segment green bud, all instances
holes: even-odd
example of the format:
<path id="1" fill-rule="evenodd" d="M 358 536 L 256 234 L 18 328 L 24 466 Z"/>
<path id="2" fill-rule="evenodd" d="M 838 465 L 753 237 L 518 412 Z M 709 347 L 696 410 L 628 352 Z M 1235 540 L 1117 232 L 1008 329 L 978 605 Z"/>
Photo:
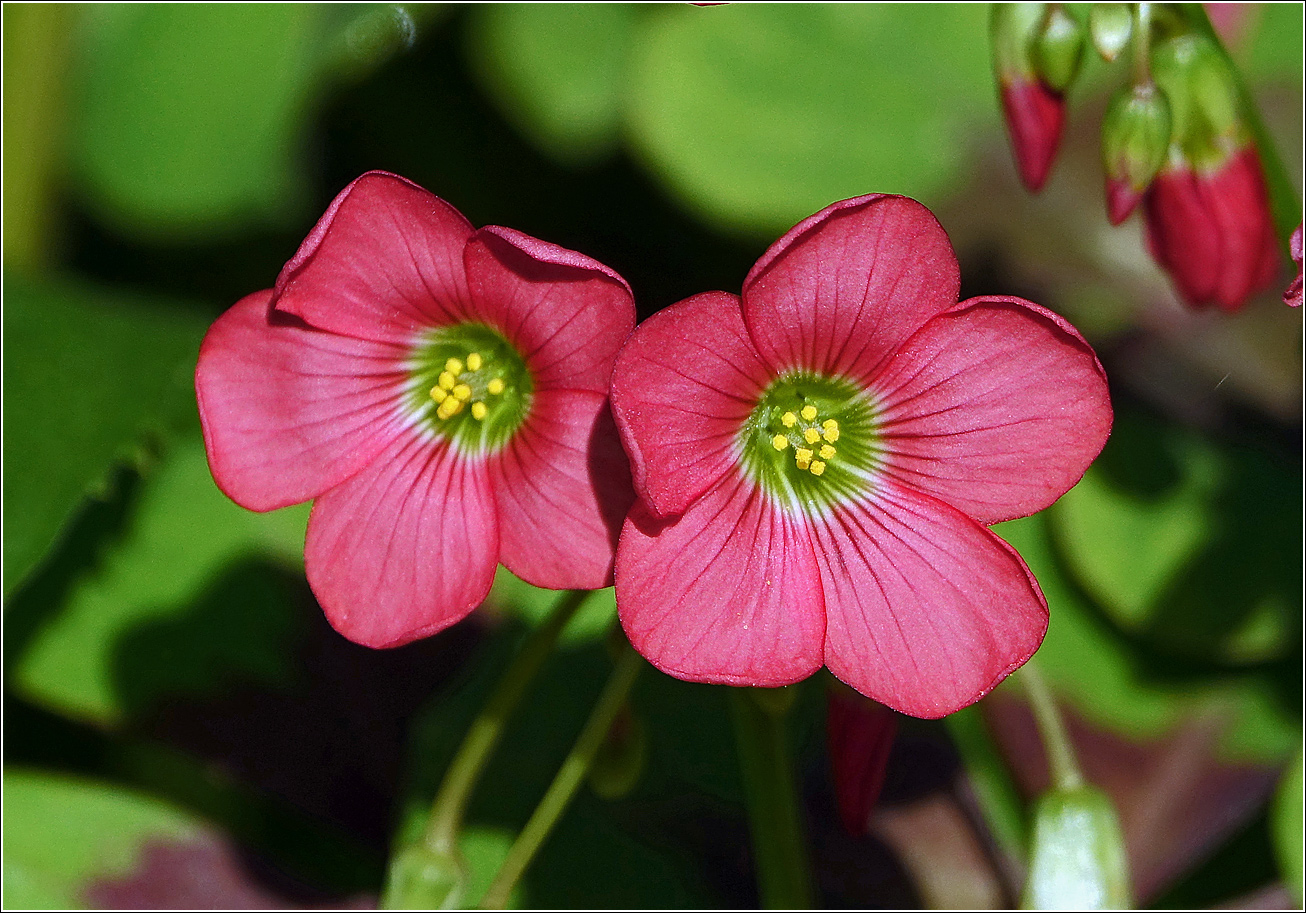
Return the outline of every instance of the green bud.
<path id="1" fill-rule="evenodd" d="M 625 796 L 636 786 L 644 770 L 647 754 L 647 729 L 626 702 L 618 712 L 589 769 L 588 780 L 591 789 L 603 799 L 614 800 Z"/>
<path id="2" fill-rule="evenodd" d="M 468 875 L 462 860 L 451 855 L 437 853 L 421 842 L 405 848 L 391 862 L 381 903 L 382 909 L 454 909 L 462 907 L 467 899 Z"/>
<path id="3" fill-rule="evenodd" d="M 1080 70 L 1085 42 L 1083 25 L 1060 4 L 1054 4 L 1049 8 L 1033 42 L 1032 55 L 1040 80 L 1059 93 L 1067 90 Z"/>
<path id="4" fill-rule="evenodd" d="M 1022 907 L 1026 909 L 1076 909 L 1087 910 L 1130 907 L 1130 897 L 1125 850 L 1117 813 L 1105 794 L 1091 786 L 1082 785 L 1069 789 L 1053 789 L 1040 798 L 1035 809 L 1032 859 Z"/>
<path id="5" fill-rule="evenodd" d="M 1203 36 L 1190 33 L 1156 43 L 1152 51 L 1151 64 L 1153 78 L 1164 92 L 1170 104 L 1172 121 L 1172 141 L 1192 166 L 1209 169 L 1217 168 L 1248 142 L 1236 80 L 1225 57 L 1211 41 Z"/>
<path id="6" fill-rule="evenodd" d="M 1036 80 L 1034 64 L 1031 56 L 1036 35 L 1046 15 L 1047 3 L 994 3 L 992 7 L 990 34 L 993 51 L 994 70 L 1001 85 L 1017 80 L 1031 82 Z"/>
<path id="7" fill-rule="evenodd" d="M 1103 160 L 1107 178 L 1127 183 L 1132 190 L 1141 193 L 1151 182 L 1165 161 L 1171 133 L 1171 112 L 1165 94 L 1152 83 L 1120 88 L 1110 100 L 1103 123 Z"/>
<path id="8" fill-rule="evenodd" d="M 1108 63 L 1113 62 L 1129 43 L 1132 30 L 1133 18 L 1130 4 L 1120 3 L 1097 3 L 1092 6 L 1089 16 L 1089 28 L 1092 41 L 1099 55 Z"/>

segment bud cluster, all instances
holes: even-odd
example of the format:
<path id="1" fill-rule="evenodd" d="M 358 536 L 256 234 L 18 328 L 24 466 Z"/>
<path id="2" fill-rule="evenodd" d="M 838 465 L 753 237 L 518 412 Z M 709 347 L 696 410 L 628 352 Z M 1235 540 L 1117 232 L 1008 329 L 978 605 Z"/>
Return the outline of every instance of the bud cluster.
<path id="1" fill-rule="evenodd" d="M 1102 155 L 1109 222 L 1119 225 L 1142 204 L 1151 254 L 1170 275 L 1180 295 L 1192 306 L 1216 305 L 1230 312 L 1241 308 L 1248 298 L 1273 280 L 1279 260 L 1265 174 L 1252 139 L 1244 97 L 1236 73 L 1212 31 L 1197 27 L 1191 18 L 1164 4 L 1098 3 L 1090 8 L 1085 29 L 1062 4 L 996 4 L 992 20 L 993 55 L 1003 108 L 1021 178 L 1032 191 L 1041 189 L 1053 165 L 1065 116 L 1065 94 L 1079 71 L 1086 34 L 1100 57 L 1110 64 L 1125 55 L 1132 59 L 1132 76 L 1110 99 L 1102 126 Z"/>

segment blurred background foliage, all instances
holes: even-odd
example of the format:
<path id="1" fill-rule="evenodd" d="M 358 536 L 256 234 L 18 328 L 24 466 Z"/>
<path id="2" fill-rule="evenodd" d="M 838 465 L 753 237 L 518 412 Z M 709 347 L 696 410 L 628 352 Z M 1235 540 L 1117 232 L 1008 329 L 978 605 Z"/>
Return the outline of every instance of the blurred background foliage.
<path id="1" fill-rule="evenodd" d="M 1184 311 L 1145 252 L 1137 219 L 1116 230 L 1104 220 L 1096 125 L 1121 72 L 1094 61 L 1074 91 L 1062 159 L 1042 196 L 1024 194 L 1008 157 L 988 61 L 986 9 L 980 5 L 4 5 L 4 901 L 7 906 L 294 906 L 374 903 L 389 846 L 419 820 L 464 729 L 518 641 L 555 598 L 503 574 L 482 611 L 432 640 L 381 654 L 348 644 L 328 629 L 301 575 L 305 507 L 256 516 L 230 504 L 208 477 L 190 379 L 206 325 L 244 294 L 268 286 L 335 193 L 366 169 L 395 170 L 451 201 L 476 224 L 504 224 L 598 257 L 630 280 L 642 316 L 700 290 L 734 290 L 771 239 L 832 201 L 870 192 L 908 193 L 931 207 L 951 234 L 962 264 L 963 294 L 1018 293 L 1067 315 L 1095 344 L 1110 376 L 1118 424 L 1104 454 L 1078 487 L 1042 515 L 998 527 L 1034 569 L 1051 603 L 1052 625 L 1038 661 L 1066 707 L 1085 771 L 1120 807 L 1137 898 L 1152 906 L 1301 903 L 1302 577 L 1301 318 L 1268 293 L 1235 317 Z M 851 838 L 837 826 L 823 740 L 822 676 L 801 685 L 796 740 L 821 901 L 832 906 L 1010 904 L 1020 893 L 1030 801 L 1048 781 L 1021 691 L 1011 685 L 944 723 L 907 722 L 893 752 L 885 796 L 867 837 Z M 649 741 L 642 778 L 619 800 L 582 794 L 515 897 L 528 906 L 747 906 L 757 903 L 723 691 L 646 673 L 631 700 Z M 515 724 L 474 802 L 463 844 L 479 885 L 486 883 L 574 738 L 612 662 L 604 645 L 615 614 L 610 590 L 590 598 Z M 1256 6 L 1228 39 L 1301 193 L 1302 7 Z"/>

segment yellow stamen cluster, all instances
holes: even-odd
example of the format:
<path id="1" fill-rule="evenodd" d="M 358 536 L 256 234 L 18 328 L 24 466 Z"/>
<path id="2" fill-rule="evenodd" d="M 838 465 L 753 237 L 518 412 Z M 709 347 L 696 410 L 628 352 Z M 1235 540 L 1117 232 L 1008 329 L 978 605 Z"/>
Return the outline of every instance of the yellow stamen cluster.
<path id="1" fill-rule="evenodd" d="M 797 413 L 788 410 L 781 415 L 780 421 L 785 429 L 790 429 L 790 434 L 775 433 L 770 442 L 776 451 L 785 451 L 792 443 L 794 447 L 795 464 L 798 469 L 819 477 L 825 472 L 828 462 L 838 453 L 833 444 L 839 439 L 839 426 L 837 420 L 829 419 L 817 424 L 818 410 L 814 405 L 807 404 Z M 806 427 L 800 426 L 800 417 Z"/>
<path id="2" fill-rule="evenodd" d="M 505 391 L 505 383 L 501 377 L 493 377 L 487 381 L 479 375 L 488 360 L 478 352 L 470 352 L 464 361 L 455 357 L 449 357 L 430 392 L 431 399 L 437 404 L 436 414 L 439 419 L 446 420 L 460 413 L 468 406 L 473 419 L 482 421 L 488 413 L 488 407 L 484 400 L 484 396 L 498 396 Z"/>

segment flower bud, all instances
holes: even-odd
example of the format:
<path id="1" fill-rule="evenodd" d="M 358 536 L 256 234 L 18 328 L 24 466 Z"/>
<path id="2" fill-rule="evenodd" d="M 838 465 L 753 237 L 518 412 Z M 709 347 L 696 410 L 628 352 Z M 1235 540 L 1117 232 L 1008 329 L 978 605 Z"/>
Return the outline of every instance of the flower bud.
<path id="1" fill-rule="evenodd" d="M 1151 69 L 1154 80 L 1163 91 L 1170 105 L 1172 122 L 1172 142 L 1190 165 L 1209 170 L 1224 164 L 1233 152 L 1248 142 L 1236 77 L 1225 57 L 1211 41 L 1202 36 L 1189 33 L 1160 42 L 1154 47 L 1151 57 Z"/>
<path id="2" fill-rule="evenodd" d="M 1284 293 L 1284 303 L 1293 307 L 1301 307 L 1303 302 L 1303 227 L 1300 223 L 1291 237 L 1290 245 L 1291 255 L 1297 269 L 1296 276 Z"/>
<path id="3" fill-rule="evenodd" d="M 1164 94 L 1153 83 L 1122 87 L 1110 100 L 1103 122 L 1103 159 L 1106 178 L 1106 192 L 1109 219 L 1113 225 L 1118 225 L 1130 214 L 1165 161 L 1170 140 L 1171 120 L 1169 105 Z"/>
<path id="4" fill-rule="evenodd" d="M 1149 247 L 1154 258 L 1170 275 L 1180 295 L 1193 307 L 1216 304 L 1230 313 L 1239 310 L 1251 295 L 1272 283 L 1278 266 L 1278 253 L 1265 177 L 1255 149 L 1249 145 L 1232 155 L 1224 164 L 1213 170 L 1193 167 L 1182 161 L 1168 164 L 1156 177 L 1143 200 Z"/>
<path id="5" fill-rule="evenodd" d="M 1046 19 L 1046 4 L 1017 3 L 1013 4 L 994 4 L 991 22 L 991 37 L 994 59 L 994 68 L 1007 127 L 1022 182 L 1032 191 L 1037 191 L 1045 182 L 1056 155 L 1064 123 L 1065 104 L 1062 94 L 1046 82 L 1037 72 L 1034 59 L 1034 44 Z"/>
<path id="6" fill-rule="evenodd" d="M 456 909 L 465 905 L 468 883 L 468 874 L 461 860 L 450 855 L 438 853 L 422 842 L 405 847 L 390 864 L 382 904 L 385 909 Z"/>
<path id="7" fill-rule="evenodd" d="M 1095 909 L 1128 908 L 1130 903 L 1126 856 L 1118 817 L 1109 798 L 1094 787 L 1083 785 L 1070 789 L 1053 789 L 1039 799 L 1035 809 L 1032 858 L 1022 906 L 1026 909 Z"/>
<path id="8" fill-rule="evenodd" d="M 627 795 L 637 784 L 644 770 L 647 753 L 647 732 L 641 720 L 626 701 L 618 711 L 588 771 L 588 781 L 592 790 L 603 799 L 614 800 Z"/>
<path id="9" fill-rule="evenodd" d="M 1132 14 L 1129 3 L 1094 3 L 1091 8 L 1089 16 L 1089 28 L 1092 42 L 1099 55 L 1108 63 L 1113 62 L 1128 44 L 1132 31 Z"/>
<path id="10" fill-rule="evenodd" d="M 887 769 L 887 763 L 897 729 L 897 715 L 890 708 L 864 697 L 841 683 L 834 683 L 828 691 L 826 732 L 834 782 L 836 802 L 842 824 L 850 835 L 860 837 L 868 832 L 870 815 L 882 789 Z"/>
<path id="11" fill-rule="evenodd" d="M 1063 93 L 1067 90 L 1080 70 L 1084 47 L 1084 27 L 1076 17 L 1071 14 L 1060 4 L 1054 4 L 1049 7 L 1032 45 L 1032 57 L 1041 81 L 1055 91 Z"/>

